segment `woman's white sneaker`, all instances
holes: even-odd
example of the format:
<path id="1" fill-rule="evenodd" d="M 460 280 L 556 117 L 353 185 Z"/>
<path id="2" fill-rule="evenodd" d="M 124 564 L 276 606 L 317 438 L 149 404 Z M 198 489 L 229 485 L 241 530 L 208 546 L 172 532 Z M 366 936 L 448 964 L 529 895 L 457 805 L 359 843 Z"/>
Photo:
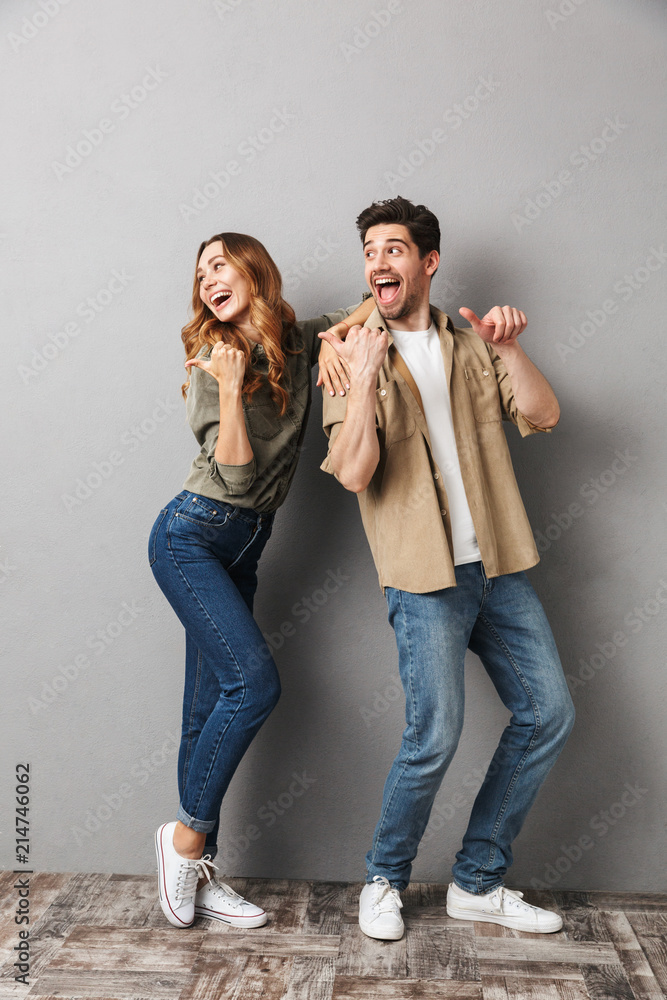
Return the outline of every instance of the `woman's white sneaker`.
<path id="1" fill-rule="evenodd" d="M 375 876 L 372 882 L 366 884 L 361 892 L 359 903 L 359 925 L 364 934 L 375 939 L 386 940 L 399 940 L 404 934 L 404 924 L 400 911 L 403 905 L 398 890 L 392 887 L 387 879 L 381 876 Z"/>
<path id="2" fill-rule="evenodd" d="M 501 886 L 489 893 L 484 895 L 469 893 L 453 883 L 449 887 L 447 897 L 447 914 L 453 918 L 496 923 L 515 929 L 535 933 L 552 933 L 560 930 L 563 924 L 562 918 L 556 913 L 527 903 L 522 899 L 523 893 Z"/>
<path id="3" fill-rule="evenodd" d="M 194 860 L 186 858 L 178 854 L 173 845 L 173 836 L 176 825 L 176 821 L 161 825 L 155 833 L 155 844 L 158 866 L 159 892 L 160 905 L 167 920 L 176 927 L 188 927 L 193 923 L 195 916 L 195 897 L 197 884 L 200 877 L 208 874 L 207 859 Z"/>
<path id="4" fill-rule="evenodd" d="M 202 888 L 197 891 L 195 899 L 195 913 L 200 916 L 219 920 L 237 927 L 256 928 L 264 925 L 267 921 L 267 915 L 264 910 L 246 900 L 225 883 L 221 882 L 214 876 Z"/>

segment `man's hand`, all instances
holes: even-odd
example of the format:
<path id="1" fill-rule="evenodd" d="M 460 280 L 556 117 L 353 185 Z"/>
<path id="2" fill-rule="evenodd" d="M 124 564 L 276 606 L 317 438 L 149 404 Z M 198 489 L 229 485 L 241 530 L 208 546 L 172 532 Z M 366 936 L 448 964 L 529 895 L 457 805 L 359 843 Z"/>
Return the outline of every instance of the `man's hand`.
<path id="1" fill-rule="evenodd" d="M 330 343 L 324 341 L 321 345 L 319 357 L 319 364 L 317 386 L 322 385 L 332 396 L 339 392 L 343 397 L 349 387 L 349 374 L 345 363 Z M 330 327 L 326 333 L 332 334 L 339 343 L 344 343 L 335 331 L 340 324 Z M 347 334 L 347 324 L 342 324 L 345 334 Z"/>
<path id="2" fill-rule="evenodd" d="M 491 344 L 511 345 L 527 326 L 527 320 L 525 314 L 521 311 L 508 306 L 500 307 L 495 305 L 481 320 L 471 309 L 465 308 L 459 309 L 459 313 L 467 319 L 476 334 L 484 341 Z"/>
<path id="3" fill-rule="evenodd" d="M 374 384 L 386 356 L 388 345 L 388 336 L 385 330 L 373 329 L 354 325 L 350 330 L 345 341 L 340 341 L 329 331 L 317 335 L 329 343 L 346 366 L 352 385 L 365 382 Z"/>
<path id="4" fill-rule="evenodd" d="M 197 366 L 215 378 L 221 388 L 230 391 L 239 392 L 242 386 L 245 374 L 245 357 L 242 351 L 220 341 L 213 346 L 210 358 L 191 359 L 185 363 L 185 367 Z"/>

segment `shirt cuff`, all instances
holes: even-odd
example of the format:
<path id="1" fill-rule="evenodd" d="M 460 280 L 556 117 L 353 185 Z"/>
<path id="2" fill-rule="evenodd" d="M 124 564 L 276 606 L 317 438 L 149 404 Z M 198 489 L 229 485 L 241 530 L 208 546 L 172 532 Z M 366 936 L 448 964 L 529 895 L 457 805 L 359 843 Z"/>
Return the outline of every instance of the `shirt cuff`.
<path id="1" fill-rule="evenodd" d="M 532 422 L 520 412 L 518 410 L 516 414 L 517 420 L 517 426 L 523 438 L 524 437 L 537 432 L 551 433 L 553 428 L 549 427 L 547 428 L 537 425 Z"/>
<path id="2" fill-rule="evenodd" d="M 221 481 L 224 489 L 230 495 L 241 495 L 248 491 L 256 479 L 256 459 L 254 455 L 251 461 L 242 465 L 227 465 L 218 463 L 212 455 L 209 459 L 209 474 L 212 479 Z"/>
<path id="3" fill-rule="evenodd" d="M 333 475 L 335 474 L 334 471 L 329 454 L 328 453 L 323 462 L 321 463 L 320 468 L 321 470 Z"/>

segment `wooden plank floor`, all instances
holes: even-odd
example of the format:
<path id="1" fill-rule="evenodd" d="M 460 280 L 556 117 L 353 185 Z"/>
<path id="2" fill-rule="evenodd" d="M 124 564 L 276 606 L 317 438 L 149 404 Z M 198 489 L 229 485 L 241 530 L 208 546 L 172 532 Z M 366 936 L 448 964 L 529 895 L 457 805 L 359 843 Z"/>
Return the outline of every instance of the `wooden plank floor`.
<path id="1" fill-rule="evenodd" d="M 445 913 L 446 885 L 414 883 L 403 895 L 406 934 L 400 942 L 377 942 L 363 936 L 357 925 L 358 885 L 277 880 L 233 879 L 233 887 L 265 907 L 271 918 L 264 928 L 241 931 L 215 921 L 199 919 L 187 931 L 170 927 L 159 910 L 155 877 L 96 874 L 33 874 L 30 879 L 30 985 L 14 982 L 18 927 L 13 920 L 17 899 L 13 873 L 0 873 L 0 998 L 144 1000 L 395 1000 L 450 998 L 477 1000 L 660 1000 L 667 995 L 667 894 L 592 892 L 526 892 L 527 901 L 560 911 L 565 922 L 561 933 L 538 936 L 490 924 L 451 920 Z"/>

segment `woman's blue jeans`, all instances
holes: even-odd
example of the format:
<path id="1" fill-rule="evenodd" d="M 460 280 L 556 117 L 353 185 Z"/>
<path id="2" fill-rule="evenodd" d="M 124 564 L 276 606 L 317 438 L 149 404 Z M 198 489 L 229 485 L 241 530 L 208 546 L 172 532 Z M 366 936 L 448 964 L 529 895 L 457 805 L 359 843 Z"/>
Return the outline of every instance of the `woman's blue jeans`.
<path id="1" fill-rule="evenodd" d="M 375 875 L 385 876 L 398 890 L 408 886 L 414 858 L 428 822 L 434 799 L 458 744 L 464 717 L 464 658 L 467 647 L 479 656 L 503 703 L 512 713 L 473 805 L 468 827 L 452 873 L 458 887 L 480 895 L 500 886 L 513 859 L 511 845 L 516 838 L 542 784 L 565 743 L 574 721 L 574 709 L 549 623 L 540 602 L 524 572 L 487 579 L 481 561 L 455 567 L 457 586 L 430 593 L 417 594 L 386 588 L 390 622 L 395 632 L 399 654 L 399 669 L 406 698 L 406 724 L 400 749 L 385 784 L 380 818 L 375 831 L 373 845 L 366 858 L 369 882 Z"/>
<path id="2" fill-rule="evenodd" d="M 238 765 L 253 738 L 278 701 L 280 690 L 278 673 L 270 651 L 252 614 L 258 560 L 271 532 L 274 515 L 237 507 L 183 490 L 159 513 L 149 537 L 149 559 L 155 579 L 186 630 L 186 659 L 181 741 L 178 762 L 179 809 L 176 818 L 193 830 L 207 833 L 205 852 L 215 857 L 221 802 Z"/>

